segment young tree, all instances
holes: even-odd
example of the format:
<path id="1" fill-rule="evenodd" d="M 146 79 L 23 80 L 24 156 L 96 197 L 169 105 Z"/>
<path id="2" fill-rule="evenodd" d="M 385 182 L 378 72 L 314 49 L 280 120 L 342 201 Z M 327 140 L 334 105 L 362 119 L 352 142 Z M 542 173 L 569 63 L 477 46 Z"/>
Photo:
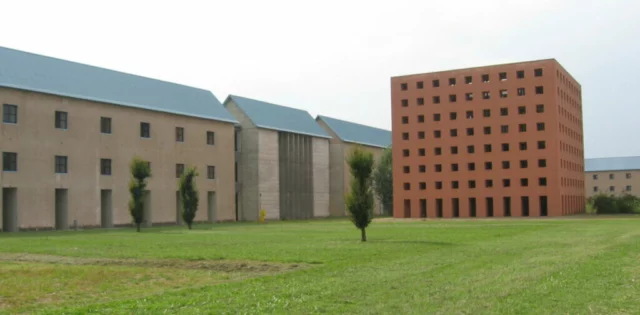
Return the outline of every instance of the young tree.
<path id="1" fill-rule="evenodd" d="M 383 206 L 383 213 L 386 215 L 392 215 L 393 199 L 392 167 L 392 152 L 391 147 L 385 149 L 377 166 L 374 172 L 373 179 L 373 183 L 374 189 Z"/>
<path id="2" fill-rule="evenodd" d="M 356 227 L 361 230 L 361 241 L 366 242 L 366 229 L 372 220 L 373 216 L 373 210 L 374 200 L 371 186 L 373 166 L 373 156 L 370 152 L 366 152 L 360 148 L 355 148 L 350 154 L 347 160 L 352 176 L 350 192 L 346 197 L 346 201 L 347 209 L 350 214 L 350 218 Z"/>
<path id="3" fill-rule="evenodd" d="M 134 222 L 136 226 L 137 232 L 140 232 L 140 226 L 144 218 L 144 196 L 146 185 L 146 179 L 151 176 L 151 174 L 148 162 L 145 161 L 135 156 L 130 165 L 130 170 L 132 177 L 129 184 L 129 189 L 131 196 L 129 203 L 129 210 Z"/>
<path id="4" fill-rule="evenodd" d="M 182 217 L 185 223 L 187 223 L 188 229 L 192 228 L 193 221 L 195 217 L 198 206 L 199 200 L 198 191 L 195 183 L 195 179 L 198 175 L 197 171 L 195 167 L 190 167 L 181 177 L 179 181 L 179 190 L 182 202 Z"/>

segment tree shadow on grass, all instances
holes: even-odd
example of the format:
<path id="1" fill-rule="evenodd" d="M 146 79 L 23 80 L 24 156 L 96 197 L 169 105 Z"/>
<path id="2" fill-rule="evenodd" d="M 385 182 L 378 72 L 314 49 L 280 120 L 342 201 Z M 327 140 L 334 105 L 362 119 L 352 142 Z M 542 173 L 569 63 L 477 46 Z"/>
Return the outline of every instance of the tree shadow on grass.
<path id="1" fill-rule="evenodd" d="M 366 241 L 370 243 L 395 244 L 399 244 L 420 245 L 443 246 L 453 246 L 460 245 L 454 243 L 423 240 L 407 240 L 387 239 L 371 239 L 373 240 L 368 240 Z"/>

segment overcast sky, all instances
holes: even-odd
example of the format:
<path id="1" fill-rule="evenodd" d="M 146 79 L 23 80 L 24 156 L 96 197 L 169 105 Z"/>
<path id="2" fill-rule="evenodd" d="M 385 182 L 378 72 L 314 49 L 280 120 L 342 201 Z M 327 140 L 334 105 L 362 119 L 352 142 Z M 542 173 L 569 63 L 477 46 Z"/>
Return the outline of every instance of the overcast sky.
<path id="1" fill-rule="evenodd" d="M 231 93 L 307 110 L 313 115 L 320 114 L 390 129 L 390 76 L 555 57 L 582 84 L 586 157 L 640 155 L 640 144 L 637 140 L 640 118 L 640 77 L 640 0 L 538 0 L 534 1 L 500 0 L 439 1 L 431 0 L 405 1 L 305 1 L 132 1 L 81 1 L 0 1 L 1 18 L 0 45 L 8 47 L 212 90 L 221 102 Z"/>

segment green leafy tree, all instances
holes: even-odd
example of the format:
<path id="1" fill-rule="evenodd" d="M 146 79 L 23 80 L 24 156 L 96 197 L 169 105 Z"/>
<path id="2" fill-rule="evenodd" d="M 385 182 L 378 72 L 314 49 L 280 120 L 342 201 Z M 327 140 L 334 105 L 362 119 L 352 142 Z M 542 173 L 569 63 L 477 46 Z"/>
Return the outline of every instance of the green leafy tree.
<path id="1" fill-rule="evenodd" d="M 151 174 L 148 162 L 145 161 L 135 156 L 130 165 L 130 170 L 132 177 L 129 184 L 129 189 L 131 196 L 129 203 L 129 210 L 134 222 L 136 226 L 137 232 L 140 232 L 140 226 L 144 218 L 144 197 L 146 185 L 146 179 L 150 177 Z"/>
<path id="2" fill-rule="evenodd" d="M 346 204 L 351 220 L 357 228 L 361 230 L 361 241 L 365 242 L 367 240 L 366 235 L 366 229 L 371 222 L 373 217 L 373 211 L 374 199 L 371 185 L 374 162 L 372 154 L 356 147 L 350 154 L 347 160 L 352 177 L 350 191 L 346 198 Z"/>
<path id="3" fill-rule="evenodd" d="M 198 191 L 195 183 L 195 179 L 198 175 L 197 171 L 195 167 L 189 167 L 185 173 L 183 173 L 179 181 L 179 190 L 182 202 L 182 216 L 183 220 L 187 223 L 188 229 L 191 229 L 198 207 L 199 200 Z"/>
<path id="4" fill-rule="evenodd" d="M 388 216 L 393 215 L 393 194 L 392 171 L 392 152 L 391 147 L 385 149 L 381 157 L 380 161 L 377 165 L 373 175 L 373 187 L 383 207 L 383 213 Z"/>

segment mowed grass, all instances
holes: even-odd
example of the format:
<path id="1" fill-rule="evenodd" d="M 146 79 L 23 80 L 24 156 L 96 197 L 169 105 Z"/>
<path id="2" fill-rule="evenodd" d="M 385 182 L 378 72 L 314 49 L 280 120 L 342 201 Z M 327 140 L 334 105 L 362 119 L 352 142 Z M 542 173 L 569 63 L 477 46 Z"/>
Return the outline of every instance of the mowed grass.
<path id="1" fill-rule="evenodd" d="M 373 222 L 368 230 L 369 242 L 359 243 L 359 232 L 348 221 L 338 220 L 244 224 L 199 225 L 191 232 L 182 227 L 149 228 L 138 234 L 132 229 L 0 234 L 0 313 L 84 314 L 97 313 L 120 314 L 156 314 L 167 313 L 190 314 L 427 314 L 640 314 L 640 217 L 622 217 L 617 219 L 461 220 L 407 221 L 384 220 Z"/>

